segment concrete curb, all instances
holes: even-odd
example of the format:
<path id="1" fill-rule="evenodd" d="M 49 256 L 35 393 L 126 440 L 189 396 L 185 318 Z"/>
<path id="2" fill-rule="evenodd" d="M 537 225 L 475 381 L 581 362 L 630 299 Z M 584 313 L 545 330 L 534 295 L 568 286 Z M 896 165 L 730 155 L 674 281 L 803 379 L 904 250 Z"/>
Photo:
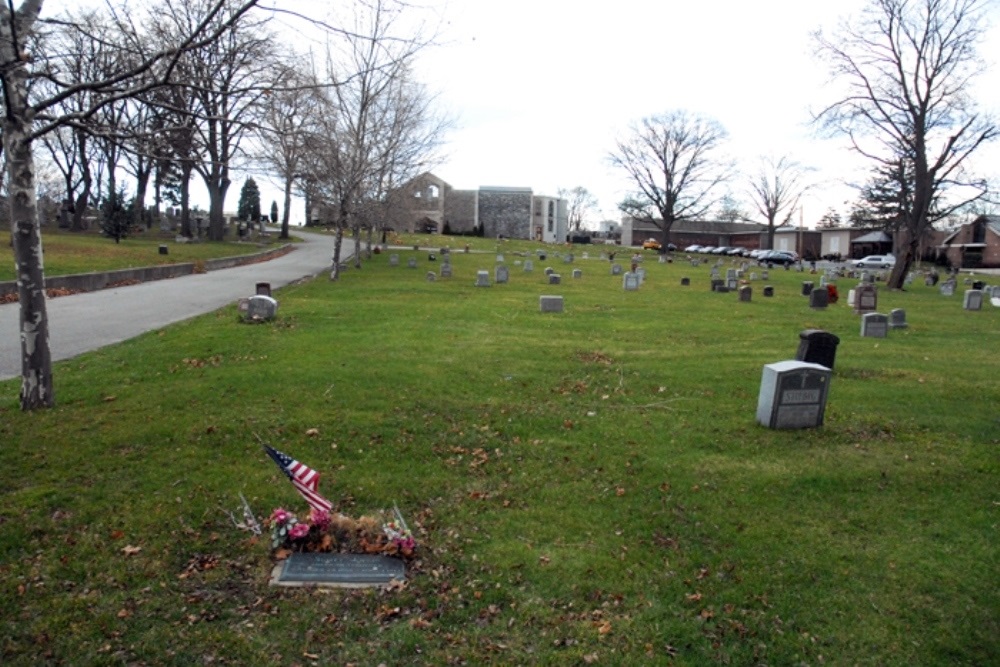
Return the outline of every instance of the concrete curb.
<path id="1" fill-rule="evenodd" d="M 282 246 L 253 254 L 212 259 L 199 263 L 187 263 L 164 265 L 93 273 L 46 277 L 45 282 L 46 289 L 63 289 L 75 292 L 86 292 L 95 291 L 119 285 L 160 280 L 193 274 L 200 263 L 205 271 L 214 271 L 273 259 L 294 249 L 292 244 L 283 244 Z M 17 292 L 17 281 L 12 281 L 0 282 L 0 301 Z"/>

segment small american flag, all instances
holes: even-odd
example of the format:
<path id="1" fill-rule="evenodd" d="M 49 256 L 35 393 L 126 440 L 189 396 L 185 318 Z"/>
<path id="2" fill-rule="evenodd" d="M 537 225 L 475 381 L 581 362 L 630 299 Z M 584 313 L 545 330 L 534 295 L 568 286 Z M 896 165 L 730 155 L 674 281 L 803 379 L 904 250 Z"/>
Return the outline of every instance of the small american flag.
<path id="1" fill-rule="evenodd" d="M 311 507 L 319 511 L 329 512 L 332 507 L 332 503 L 319 494 L 317 490 L 320 474 L 307 466 L 293 459 L 289 456 L 267 445 L 263 445 L 264 449 L 281 470 L 288 476 L 291 482 Z"/>

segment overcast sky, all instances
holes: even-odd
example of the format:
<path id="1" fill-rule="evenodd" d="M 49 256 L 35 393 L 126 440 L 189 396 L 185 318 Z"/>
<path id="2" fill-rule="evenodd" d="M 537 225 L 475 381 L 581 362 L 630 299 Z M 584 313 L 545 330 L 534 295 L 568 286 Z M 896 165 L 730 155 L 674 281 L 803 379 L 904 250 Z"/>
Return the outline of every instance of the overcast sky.
<path id="1" fill-rule="evenodd" d="M 433 171 L 457 188 L 473 188 L 483 185 L 529 186 L 541 194 L 554 194 L 559 187 L 583 186 L 598 196 L 605 217 L 618 219 L 617 206 L 629 185 L 605 160 L 615 141 L 637 119 L 675 108 L 713 116 L 729 131 L 729 153 L 748 169 L 760 155 L 789 156 L 818 170 L 815 176 L 823 185 L 803 202 L 805 225 L 812 225 L 831 205 L 839 207 L 855 193 L 843 181 L 857 181 L 859 160 L 847 151 L 844 139 L 821 140 L 810 123 L 811 113 L 830 98 L 828 72 L 814 54 L 814 30 L 833 30 L 841 17 L 857 12 L 862 0 L 819 2 L 812 0 L 703 0 L 699 2 L 631 0 L 588 4 L 558 0 L 508 0 L 501 2 L 451 0 L 447 12 L 443 46 L 421 58 L 420 75 L 441 92 L 441 103 L 458 115 L 459 129 L 451 135 L 446 161 Z M 983 90 L 1000 88 L 1000 73 L 993 69 L 978 82 Z M 740 196 L 745 187 L 737 181 L 730 188 Z M 982 54 L 995 62 L 996 50 Z"/>
<path id="2" fill-rule="evenodd" d="M 816 169 L 815 178 L 821 185 L 803 203 L 805 225 L 812 226 L 831 205 L 846 213 L 845 200 L 854 200 L 854 191 L 844 184 L 865 178 L 865 164 L 847 150 L 844 138 L 820 139 L 810 121 L 811 113 L 831 99 L 828 72 L 814 54 L 814 30 L 833 31 L 841 18 L 857 13 L 865 0 L 622 0 L 594 3 L 566 0 L 412 0 L 432 9 L 429 20 L 441 22 L 439 45 L 422 52 L 415 72 L 437 94 L 441 109 L 457 121 L 447 138 L 443 161 L 432 170 L 459 190 L 484 186 L 531 187 L 536 194 L 554 195 L 559 188 L 585 187 L 600 200 L 599 218 L 619 219 L 616 206 L 630 186 L 607 162 L 607 155 L 634 120 L 678 108 L 716 118 L 729 133 L 728 153 L 748 171 L 760 155 L 787 156 Z M 992 65 L 976 84 L 983 110 L 1000 114 L 1000 49 L 1000 30 L 994 26 L 980 53 Z M 340 5 L 326 0 L 261 0 L 310 12 Z M 992 178 L 1000 173 L 1000 145 L 996 145 L 978 161 L 981 172 Z M 261 185 L 264 209 L 281 195 L 262 173 L 250 172 Z M 239 171 L 227 198 L 227 210 L 234 210 L 245 174 Z M 49 0 L 44 13 L 50 15 L 81 0 Z M 744 186 L 737 177 L 729 188 L 746 201 Z M 310 46 L 300 31 L 290 37 L 300 49 Z M 193 181 L 194 200 L 207 208 L 207 200 Z M 297 204 L 292 219 L 301 222 L 304 213 Z M 1000 23 L 1000 13 L 994 7 L 992 23 Z"/>

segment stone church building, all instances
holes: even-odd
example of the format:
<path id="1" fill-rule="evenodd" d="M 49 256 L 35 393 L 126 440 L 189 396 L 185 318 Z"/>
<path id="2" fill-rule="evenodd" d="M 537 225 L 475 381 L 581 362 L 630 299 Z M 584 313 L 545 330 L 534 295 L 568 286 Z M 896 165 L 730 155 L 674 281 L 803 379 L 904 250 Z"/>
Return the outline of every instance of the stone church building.
<path id="1" fill-rule="evenodd" d="M 457 190 L 430 172 L 426 172 L 390 194 L 390 208 L 393 212 L 392 226 L 399 231 L 415 232 L 472 233 L 475 228 L 482 227 L 482 236 L 529 239 L 550 243 L 562 243 L 567 240 L 568 228 L 567 200 L 560 198 L 533 194 L 531 188 L 513 187 L 481 187 L 476 190 Z"/>

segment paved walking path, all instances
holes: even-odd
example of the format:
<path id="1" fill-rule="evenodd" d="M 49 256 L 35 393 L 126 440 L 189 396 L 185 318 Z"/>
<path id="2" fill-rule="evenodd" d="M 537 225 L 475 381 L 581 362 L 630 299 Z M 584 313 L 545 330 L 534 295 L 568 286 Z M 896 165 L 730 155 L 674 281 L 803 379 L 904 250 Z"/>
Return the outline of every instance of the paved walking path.
<path id="1" fill-rule="evenodd" d="M 305 240 L 294 245 L 294 251 L 273 260 L 244 266 L 129 286 L 47 299 L 52 361 L 64 360 L 95 349 L 123 341 L 149 331 L 221 308 L 241 298 L 253 295 L 256 282 L 269 282 L 273 289 L 331 270 L 334 242 L 332 236 L 296 231 L 295 235 Z M 0 381 L 21 375 L 21 355 L 19 329 L 19 304 L 0 304 Z M 345 238 L 342 261 L 352 256 L 350 241 Z"/>

